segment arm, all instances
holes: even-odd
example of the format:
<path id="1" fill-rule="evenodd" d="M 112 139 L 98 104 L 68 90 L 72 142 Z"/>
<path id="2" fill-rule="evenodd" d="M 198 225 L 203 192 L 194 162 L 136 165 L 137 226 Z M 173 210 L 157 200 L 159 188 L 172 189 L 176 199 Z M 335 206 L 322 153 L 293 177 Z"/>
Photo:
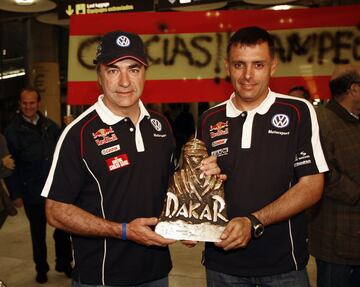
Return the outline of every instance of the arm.
<path id="1" fill-rule="evenodd" d="M 352 164 L 348 164 L 351 162 L 356 162 L 359 156 L 356 152 L 352 153 L 351 151 L 355 151 L 354 147 L 354 143 L 349 144 L 347 137 L 343 139 L 336 134 L 326 133 L 325 132 L 321 133 L 324 152 L 330 169 L 325 175 L 326 186 L 324 196 L 332 199 L 344 204 L 351 205 L 356 204 L 360 198 L 360 185 L 350 177 L 356 174 L 355 169 L 351 169 Z"/>
<path id="2" fill-rule="evenodd" d="M 14 160 L 9 152 L 7 145 L 7 143 L 5 138 L 1 133 L 0 136 L 0 178 L 3 178 L 8 176 L 11 174 L 15 167 L 15 163 Z"/>
<path id="3" fill-rule="evenodd" d="M 115 238 L 121 239 L 123 230 L 122 229 L 122 224 L 106 220 L 95 216 L 73 205 L 47 199 L 46 202 L 46 214 L 49 224 L 57 228 L 62 229 L 68 232 L 86 236 L 114 237 Z M 143 245 L 167 246 L 167 245 L 176 242 L 173 240 L 166 239 L 152 231 L 151 226 L 156 225 L 158 219 L 154 218 L 138 218 L 127 224 L 126 231 L 126 235 L 127 239 Z"/>
<path id="4" fill-rule="evenodd" d="M 292 187 L 280 197 L 263 208 L 253 213 L 262 223 L 266 226 L 285 220 L 301 212 L 316 203 L 321 198 L 323 190 L 324 178 L 323 173 L 301 177 L 298 183 Z M 250 220 L 246 217 L 236 217 L 230 221 L 221 236 L 222 241 L 216 244 L 217 246 L 228 250 L 247 246 L 247 245 L 251 238 L 251 225 Z"/>

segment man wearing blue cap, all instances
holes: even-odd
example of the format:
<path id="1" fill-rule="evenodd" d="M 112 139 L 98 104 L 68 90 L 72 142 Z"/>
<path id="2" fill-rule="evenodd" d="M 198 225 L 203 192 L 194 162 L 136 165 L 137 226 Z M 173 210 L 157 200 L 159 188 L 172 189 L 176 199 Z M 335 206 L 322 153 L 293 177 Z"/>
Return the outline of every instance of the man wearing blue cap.
<path id="1" fill-rule="evenodd" d="M 97 102 L 69 125 L 62 134 L 56 149 L 51 170 L 42 194 L 47 198 L 47 216 L 50 224 L 72 233 L 72 239 L 75 261 L 73 276 L 73 286 L 134 286 L 153 287 L 168 286 L 168 274 L 172 266 L 168 247 L 173 241 L 156 234 L 153 230 L 161 211 L 168 184 L 169 177 L 173 171 L 173 154 L 175 145 L 170 125 L 163 115 L 147 110 L 140 99 L 144 88 L 145 72 L 148 63 L 141 38 L 135 34 L 119 31 L 115 31 L 104 35 L 98 48 L 95 61 L 99 84 L 103 93 L 99 97 Z M 213 156 L 203 162 L 203 167 L 207 174 L 220 173 Z"/>

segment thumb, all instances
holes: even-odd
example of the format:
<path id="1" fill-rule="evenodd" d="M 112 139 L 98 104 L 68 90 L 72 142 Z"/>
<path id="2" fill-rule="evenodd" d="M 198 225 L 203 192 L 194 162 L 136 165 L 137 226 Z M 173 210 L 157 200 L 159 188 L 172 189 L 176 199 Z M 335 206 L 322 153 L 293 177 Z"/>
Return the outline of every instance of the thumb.
<path id="1" fill-rule="evenodd" d="M 153 226 L 157 224 L 158 222 L 158 218 L 154 217 L 150 217 L 152 218 L 144 218 L 144 224 L 149 226 Z"/>

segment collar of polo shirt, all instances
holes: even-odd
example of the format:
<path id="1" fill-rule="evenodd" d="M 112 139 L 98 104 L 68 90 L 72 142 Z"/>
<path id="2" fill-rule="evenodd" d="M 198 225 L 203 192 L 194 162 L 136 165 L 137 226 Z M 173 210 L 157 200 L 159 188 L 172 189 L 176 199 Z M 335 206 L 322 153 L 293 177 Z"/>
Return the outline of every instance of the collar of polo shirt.
<path id="1" fill-rule="evenodd" d="M 252 110 L 246 112 L 249 114 L 257 114 L 255 113 L 263 114 L 267 113 L 270 108 L 275 101 L 275 97 L 271 90 L 269 89 L 267 97 L 264 100 L 259 106 Z M 235 96 L 234 92 L 230 97 L 230 98 L 226 103 L 226 116 L 231 118 L 238 117 L 241 113 L 245 112 L 236 108 L 232 100 Z"/>
<path id="2" fill-rule="evenodd" d="M 100 117 L 103 122 L 109 125 L 113 125 L 119 122 L 125 118 L 126 117 L 119 116 L 114 114 L 111 110 L 107 108 L 103 102 L 103 99 L 104 95 L 100 95 L 96 104 L 96 110 Z M 150 114 L 149 114 L 141 100 L 139 100 L 140 115 L 138 123 L 145 117 L 150 117 Z"/>

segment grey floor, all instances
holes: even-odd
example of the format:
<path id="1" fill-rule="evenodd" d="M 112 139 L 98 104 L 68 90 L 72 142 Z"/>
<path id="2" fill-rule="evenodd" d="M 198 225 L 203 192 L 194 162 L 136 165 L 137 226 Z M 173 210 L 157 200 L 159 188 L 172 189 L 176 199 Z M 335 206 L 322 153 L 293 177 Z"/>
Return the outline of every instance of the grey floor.
<path id="1" fill-rule="evenodd" d="M 37 286 L 58 287 L 70 287 L 70 280 L 61 273 L 54 272 L 54 246 L 52 238 L 52 228 L 49 226 L 47 234 L 49 263 L 51 271 L 48 274 L 49 281 L 45 284 L 36 284 L 34 266 L 32 260 L 31 243 L 28 223 L 23 210 L 21 208 L 18 215 L 14 217 L 9 217 L 0 231 L 0 280 L 4 281 L 8 287 L 33 287 Z M 171 246 L 171 250 L 174 267 L 170 274 L 170 287 L 181 287 L 185 286 L 198 287 L 206 287 L 204 269 L 200 263 L 201 253 L 203 248 L 203 244 L 199 244 L 195 247 L 190 249 L 178 243 Z M 308 267 L 309 274 L 312 287 L 316 286 L 316 277 L 314 260 L 311 258 Z"/>

